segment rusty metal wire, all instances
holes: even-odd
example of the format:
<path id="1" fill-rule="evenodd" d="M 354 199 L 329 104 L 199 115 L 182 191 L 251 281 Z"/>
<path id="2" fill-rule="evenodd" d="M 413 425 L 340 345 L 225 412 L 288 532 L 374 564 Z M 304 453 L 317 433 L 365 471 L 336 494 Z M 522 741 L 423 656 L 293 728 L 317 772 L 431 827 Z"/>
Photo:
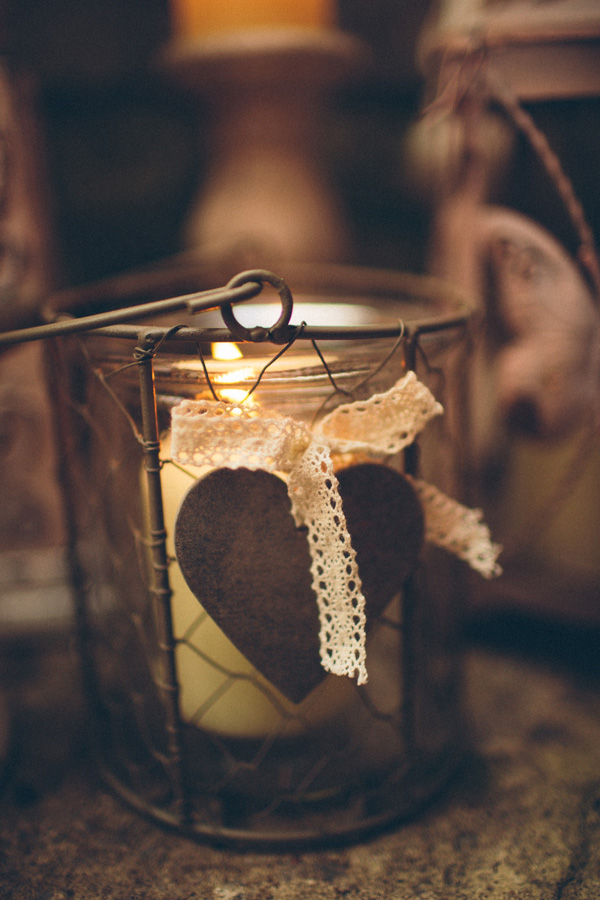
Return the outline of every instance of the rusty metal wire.
<path id="1" fill-rule="evenodd" d="M 566 173 L 558 156 L 552 148 L 545 134 L 539 129 L 531 115 L 522 107 L 517 98 L 501 80 L 487 69 L 482 75 L 485 86 L 490 95 L 503 109 L 515 126 L 527 139 L 556 188 L 578 237 L 579 241 L 578 255 L 580 263 L 588 275 L 592 285 L 596 302 L 600 304 L 600 265 L 593 232 L 587 220 L 583 206 L 576 194 L 571 180 Z"/>
<path id="2" fill-rule="evenodd" d="M 526 138 L 552 182 L 565 208 L 579 241 L 578 259 L 591 284 L 596 302 L 600 304 L 600 262 L 593 232 L 587 220 L 584 208 L 576 194 L 571 180 L 565 171 L 560 159 L 530 113 L 524 108 L 515 94 L 490 65 L 490 50 L 494 47 L 487 35 L 474 36 L 462 44 L 460 49 L 447 45 L 441 54 L 437 83 L 437 90 L 433 100 L 423 109 L 422 116 L 434 121 L 444 117 L 450 112 L 460 110 L 465 114 L 476 117 L 482 106 L 494 101 L 502 109 L 510 122 Z M 474 140 L 475 129 L 466 127 L 466 148 Z M 478 108 L 474 114 L 470 105 L 474 103 Z"/>
<path id="3" fill-rule="evenodd" d="M 374 673 L 372 686 L 350 686 L 344 707 L 315 727 L 309 707 L 293 707 L 261 676 L 222 658 L 204 636 L 209 617 L 202 609 L 186 624 L 173 620 L 172 581 L 178 565 L 167 544 L 169 538 L 163 492 L 164 467 L 173 465 L 162 449 L 160 420 L 173 398 L 155 371 L 163 355 L 172 360 L 173 345 L 182 340 L 194 344 L 203 359 L 197 331 L 177 326 L 166 328 L 124 327 L 117 334 L 129 359 L 122 364 L 122 354 L 103 356 L 103 346 L 114 341 L 115 333 L 69 337 L 50 342 L 56 354 L 52 369 L 52 397 L 60 411 L 61 475 L 70 521 L 70 547 L 85 683 L 91 706 L 95 748 L 103 779 L 119 796 L 143 814 L 190 837 L 237 847 L 306 847 L 353 840 L 413 812 L 446 781 L 463 751 L 456 712 L 456 672 L 448 662 L 454 652 L 435 612 L 436 604 L 451 602 L 428 583 L 425 571 L 373 627 L 368 640 L 384 652 L 380 675 Z M 253 737 L 229 737 L 210 724 L 210 715 L 238 689 L 249 689 L 269 710 L 270 727 Z M 377 331 L 394 344 L 367 372 L 366 380 L 382 372 L 410 334 L 412 343 L 420 341 L 419 329 L 393 321 Z M 184 718 L 180 706 L 182 652 L 199 679 L 209 679 L 195 709 Z M 287 324 L 278 331 L 290 338 L 261 370 L 259 380 L 267 376 L 267 368 L 310 330 L 303 323 L 291 332 Z M 441 335 L 465 318 L 453 309 L 438 320 Z M 441 578 L 445 563 L 436 558 L 432 571 Z M 383 752 L 381 760 L 369 750 L 373 739 Z M 318 352 L 336 385 L 335 376 L 322 352 Z M 453 581 L 448 577 L 445 590 L 451 594 Z M 205 361 L 205 381 L 211 383 Z"/>

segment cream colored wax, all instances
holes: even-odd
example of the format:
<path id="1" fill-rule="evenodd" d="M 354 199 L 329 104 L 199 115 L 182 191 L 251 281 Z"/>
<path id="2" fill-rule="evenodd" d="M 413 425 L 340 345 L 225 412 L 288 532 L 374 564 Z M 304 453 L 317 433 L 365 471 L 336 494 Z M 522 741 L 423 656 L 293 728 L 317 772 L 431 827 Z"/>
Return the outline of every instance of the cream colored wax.
<path id="1" fill-rule="evenodd" d="M 174 634 L 177 641 L 176 660 L 180 690 L 180 706 L 182 717 L 208 730 L 235 737 L 255 738 L 282 733 L 291 736 L 318 726 L 341 712 L 353 698 L 353 685 L 348 678 L 329 675 L 301 704 L 294 704 L 263 678 L 204 610 L 199 600 L 189 588 L 178 564 L 174 561 L 168 570 L 172 591 L 172 607 Z M 168 555 L 175 560 L 174 531 L 177 514 L 182 501 L 196 479 L 207 474 L 209 470 L 184 467 L 170 462 L 170 442 L 167 438 L 162 445 L 161 457 L 165 462 L 161 472 Z"/>

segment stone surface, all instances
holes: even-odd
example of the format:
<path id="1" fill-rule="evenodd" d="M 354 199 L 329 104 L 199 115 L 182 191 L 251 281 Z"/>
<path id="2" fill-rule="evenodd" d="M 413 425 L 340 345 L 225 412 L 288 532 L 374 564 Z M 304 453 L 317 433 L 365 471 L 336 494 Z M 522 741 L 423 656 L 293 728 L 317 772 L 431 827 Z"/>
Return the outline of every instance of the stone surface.
<path id="1" fill-rule="evenodd" d="M 466 657 L 467 701 L 473 733 L 473 755 L 464 772 L 439 801 L 414 821 L 356 846 L 319 852 L 269 854 L 239 853 L 209 848 L 167 832 L 133 814 L 95 784 L 86 762 L 81 705 L 74 691 L 73 659 L 62 642 L 38 652 L 14 645 L 0 653 L 0 679 L 16 707 L 13 758 L 4 775 L 0 814 L 0 897 L 12 900 L 88 900 L 127 898 L 134 900 L 338 900 L 594 900 L 600 895 L 600 690 L 598 672 L 489 649 L 471 648 Z"/>

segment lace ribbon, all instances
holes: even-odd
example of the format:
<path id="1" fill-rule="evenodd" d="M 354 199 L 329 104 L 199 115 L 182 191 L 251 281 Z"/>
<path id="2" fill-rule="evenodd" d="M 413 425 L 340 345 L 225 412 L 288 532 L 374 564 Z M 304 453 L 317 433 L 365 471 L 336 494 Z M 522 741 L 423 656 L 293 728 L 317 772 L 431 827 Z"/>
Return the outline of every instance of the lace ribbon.
<path id="1" fill-rule="evenodd" d="M 477 571 L 484 577 L 490 579 L 501 574 L 502 570 L 497 562 L 497 558 L 502 549 L 501 545 L 492 542 L 489 528 L 482 520 L 482 510 L 467 508 L 449 497 L 429 483 L 410 478 L 411 483 L 417 492 L 424 510 L 426 540 L 447 550 L 468 563 L 470 567 Z"/>
<path id="2" fill-rule="evenodd" d="M 312 586 L 317 598 L 320 626 L 320 654 L 323 667 L 332 674 L 356 677 L 358 685 L 367 682 L 365 639 L 365 601 L 355 555 L 348 532 L 328 446 L 314 438 L 305 426 L 288 417 L 254 407 L 222 402 L 184 400 L 172 410 L 172 458 L 176 463 L 200 466 L 259 469 L 289 474 L 288 491 L 295 523 L 307 525 L 311 563 Z"/>
<path id="3" fill-rule="evenodd" d="M 391 456 L 412 443 L 431 418 L 442 413 L 444 409 L 423 383 L 419 381 L 413 371 L 409 372 L 385 393 L 372 395 L 369 399 L 341 405 L 324 417 L 315 429 L 315 433 L 325 438 L 332 451 L 342 453 L 367 451 L 370 455 Z"/>

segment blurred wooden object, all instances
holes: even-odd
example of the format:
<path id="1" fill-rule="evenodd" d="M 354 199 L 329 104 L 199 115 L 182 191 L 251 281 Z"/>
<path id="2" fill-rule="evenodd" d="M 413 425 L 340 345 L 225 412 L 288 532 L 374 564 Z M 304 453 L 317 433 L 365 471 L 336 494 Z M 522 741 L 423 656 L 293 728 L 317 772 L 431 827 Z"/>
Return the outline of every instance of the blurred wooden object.
<path id="1" fill-rule="evenodd" d="M 563 620 L 600 621 L 600 553 L 596 542 L 600 527 L 600 275 L 593 234 L 560 161 L 521 103 L 600 95 L 600 7 L 595 0 L 550 0 L 546 3 L 469 0 L 442 0 L 423 31 L 418 54 L 428 81 L 429 102 L 411 137 L 411 152 L 433 213 L 431 269 L 474 293 L 482 307 L 482 326 L 475 338 L 470 376 L 474 400 L 468 478 L 473 493 L 469 500 L 483 506 L 495 538 L 506 546 L 500 560 L 506 575 L 493 585 L 476 586 L 471 600 L 476 608 L 518 610 Z M 571 256 L 551 232 L 514 209 L 500 209 L 490 202 L 502 194 L 502 180 L 519 161 L 515 136 L 520 133 L 528 141 L 570 221 L 578 246 L 578 256 Z M 434 146 L 435 134 L 445 136 L 444 150 Z"/>
<path id="2" fill-rule="evenodd" d="M 600 6 L 596 0 L 550 0 L 540 3 L 535 0 L 497 0 L 491 3 L 486 0 L 440 0 L 421 34 L 419 53 L 422 68 L 429 71 L 433 68 L 459 66 L 476 47 L 480 47 L 493 74 L 523 101 L 549 99 L 600 94 Z"/>
<path id="3" fill-rule="evenodd" d="M 31 85 L 26 78 L 12 73 L 8 62 L 0 58 L 0 328 L 6 330 L 25 324 L 35 318 L 37 310 L 53 284 L 54 276 L 52 242 L 50 234 L 48 189 L 43 158 L 42 139 L 34 114 Z"/>
<path id="4" fill-rule="evenodd" d="M 41 344 L 5 350 L 0 356 L 0 631 L 22 629 L 56 615 L 54 591 L 57 572 L 64 573 L 60 559 L 63 528 L 61 505 L 55 474 L 55 451 L 46 389 Z M 55 277 L 47 186 L 41 137 L 37 126 L 30 83 L 25 77 L 14 75 L 7 59 L 0 59 L 0 328 L 6 331 L 33 323 L 38 317 L 40 307 L 54 285 Z M 64 616 L 66 590 L 61 586 L 59 604 Z"/>
<path id="5" fill-rule="evenodd" d="M 185 233 L 185 245 L 222 258 L 232 256 L 251 267 L 258 264 L 276 268 L 287 261 L 348 262 L 351 248 L 344 213 L 323 160 L 323 129 L 328 128 L 325 114 L 327 94 L 363 68 L 367 53 L 360 41 L 336 29 L 276 27 L 229 31 L 187 40 L 174 40 L 166 55 L 167 65 L 174 78 L 207 101 L 213 118 L 209 140 L 209 170 L 190 212 Z"/>

